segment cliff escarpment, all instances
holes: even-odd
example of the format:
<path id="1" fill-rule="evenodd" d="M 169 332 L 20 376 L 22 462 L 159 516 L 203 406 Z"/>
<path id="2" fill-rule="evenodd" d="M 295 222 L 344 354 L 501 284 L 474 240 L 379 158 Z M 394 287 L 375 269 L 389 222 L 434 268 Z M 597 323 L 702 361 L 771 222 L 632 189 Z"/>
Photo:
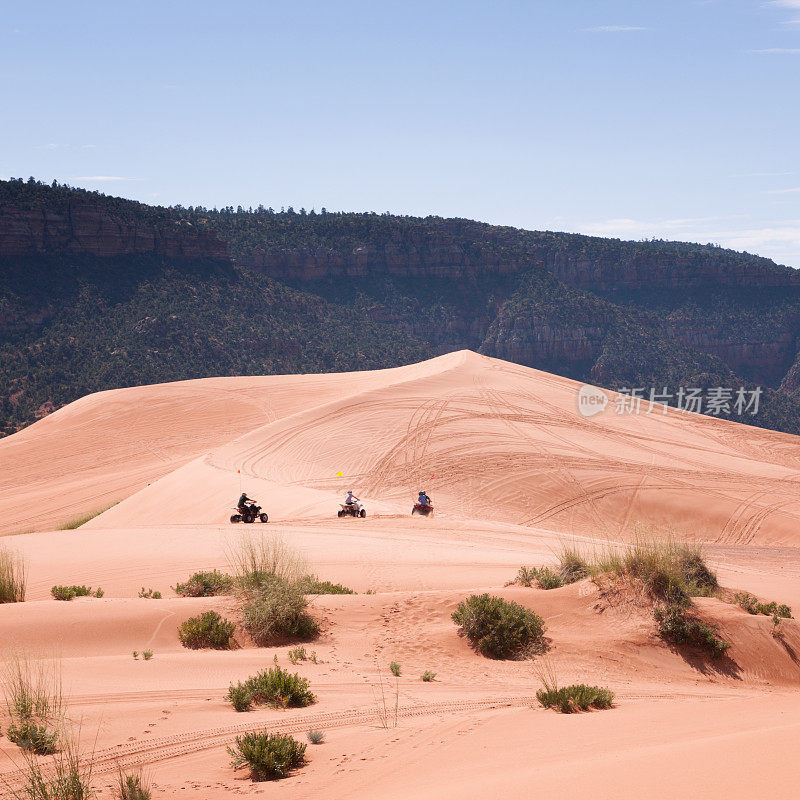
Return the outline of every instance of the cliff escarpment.
<path id="1" fill-rule="evenodd" d="M 764 411 L 748 423 L 800 433 L 800 273 L 763 258 L 707 245 L 662 241 L 631 242 L 547 231 L 528 231 L 467 220 L 321 211 L 152 206 L 64 186 L 0 180 L 0 432 L 11 432 L 89 391 L 208 375 L 343 370 L 391 366 L 465 348 L 614 389 L 713 386 L 762 386 Z"/>

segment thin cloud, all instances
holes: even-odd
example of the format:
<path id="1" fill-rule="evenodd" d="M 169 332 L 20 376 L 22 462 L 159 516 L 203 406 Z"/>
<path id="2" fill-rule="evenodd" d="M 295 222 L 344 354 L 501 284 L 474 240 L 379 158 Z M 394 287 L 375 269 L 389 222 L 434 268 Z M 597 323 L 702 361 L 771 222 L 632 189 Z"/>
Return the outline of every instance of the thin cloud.
<path id="1" fill-rule="evenodd" d="M 634 32 L 647 30 L 647 28 L 639 26 L 608 25 L 607 25 L 584 29 L 590 32 L 612 33 L 621 32 Z"/>
<path id="2" fill-rule="evenodd" d="M 773 6 L 783 8 L 800 9 L 800 0 L 772 0 L 766 5 Z"/>
<path id="3" fill-rule="evenodd" d="M 800 55 L 800 48 L 768 48 L 764 49 L 751 50 L 748 52 L 755 54 L 781 54 Z"/>
<path id="4" fill-rule="evenodd" d="M 776 189 L 770 190 L 766 190 L 762 193 L 767 194 L 778 195 L 785 194 L 800 193 L 800 187 L 791 187 L 793 188 Z"/>

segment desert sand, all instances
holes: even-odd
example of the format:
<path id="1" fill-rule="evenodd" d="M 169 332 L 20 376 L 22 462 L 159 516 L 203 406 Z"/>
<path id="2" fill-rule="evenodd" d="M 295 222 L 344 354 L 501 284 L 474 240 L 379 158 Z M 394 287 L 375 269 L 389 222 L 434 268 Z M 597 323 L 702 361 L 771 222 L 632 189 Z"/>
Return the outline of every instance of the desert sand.
<path id="1" fill-rule="evenodd" d="M 117 764 L 146 766 L 157 798 L 261 796 L 289 798 L 482 798 L 494 791 L 519 797 L 606 798 L 796 798 L 800 709 L 800 624 L 784 620 L 782 639 L 771 636 L 772 620 L 714 598 L 698 599 L 699 612 L 732 643 L 729 658 L 716 662 L 668 646 L 656 636 L 650 609 L 610 598 L 591 579 L 550 591 L 510 585 L 521 565 L 551 564 L 564 541 L 588 550 L 629 539 L 639 525 L 700 541 L 723 586 L 800 607 L 800 438 L 658 407 L 649 413 L 617 414 L 613 392 L 606 411 L 586 419 L 577 412 L 579 383 L 464 351 L 398 369 L 330 375 L 207 379 L 103 392 L 75 402 L 0 443 L 0 543 L 24 555 L 30 576 L 26 603 L 0 605 L 1 647 L 58 662 L 72 719 L 80 721 L 82 739 L 93 750 L 99 797 L 109 798 Z M 319 577 L 351 586 L 359 594 L 311 598 L 323 634 L 306 648 L 316 650 L 318 663 L 289 664 L 288 646 L 191 652 L 180 645 L 175 628 L 185 619 L 212 608 L 236 620 L 233 598 L 178 598 L 170 588 L 197 569 L 228 569 L 228 554 L 239 538 L 255 534 L 279 538 L 301 554 Z M 484 590 L 517 601 L 545 618 L 550 649 L 546 655 L 517 661 L 486 660 L 460 638 L 449 616 L 463 598 Z M 325 743 L 307 748 L 308 764 L 285 780 L 257 784 L 231 769 L 225 748 L 237 733 L 264 728 L 304 736 L 311 726 L 326 731 Z M 319 702 L 305 709 L 259 709 L 239 715 L 223 700 L 228 685 L 272 664 L 274 658 L 308 678 Z M 565 716 L 538 707 L 535 697 L 545 660 L 563 682 L 598 683 L 616 692 L 615 709 Z M 268 525 L 231 525 L 227 520 L 241 490 L 258 499 L 270 516 Z M 51 600 L 50 586 L 73 583 L 104 587 L 103 599 Z M 353 488 L 368 509 L 366 519 L 338 519 L 335 512 L 347 488 Z M 429 519 L 409 515 L 418 489 L 429 491 L 437 510 Z M 13 773 L 19 749 L 0 737 L 0 776 Z M 67 519 L 103 508 L 117 503 L 76 530 L 57 530 Z M 381 686 L 391 708 L 391 725 L 380 725 Z M 142 586 L 162 591 L 161 601 L 137 597 Z M 397 682 L 387 673 L 390 660 L 403 665 Z M 130 655 L 148 648 L 156 654 L 147 663 Z M 418 678 L 426 668 L 438 674 L 430 684 Z"/>

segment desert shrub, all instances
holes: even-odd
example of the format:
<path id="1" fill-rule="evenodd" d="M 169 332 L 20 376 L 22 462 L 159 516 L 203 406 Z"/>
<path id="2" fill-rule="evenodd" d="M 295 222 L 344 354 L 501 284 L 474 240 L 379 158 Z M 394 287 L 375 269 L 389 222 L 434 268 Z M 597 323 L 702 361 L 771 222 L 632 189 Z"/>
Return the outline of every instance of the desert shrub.
<path id="1" fill-rule="evenodd" d="M 215 611 L 207 611 L 200 616 L 187 619 L 178 629 L 179 638 L 183 646 L 192 649 L 210 648 L 215 649 L 230 649 L 234 646 L 233 637 L 235 629 L 235 624 L 223 618 Z"/>
<path id="2" fill-rule="evenodd" d="M 545 566 L 541 567 L 528 567 L 522 566 L 519 570 L 516 578 L 514 582 L 526 587 L 530 587 L 535 584 L 544 589 L 560 588 L 564 583 L 560 576 L 554 572 L 551 568 Z"/>
<path id="3" fill-rule="evenodd" d="M 531 587 L 536 580 L 537 568 L 529 568 L 525 566 L 521 566 L 518 571 L 517 577 L 515 579 L 514 583 L 516 583 L 526 587 Z"/>
<path id="4" fill-rule="evenodd" d="M 324 741 L 325 735 L 322 730 L 314 729 L 310 729 L 307 733 L 307 737 L 310 743 L 315 745 L 320 744 Z"/>
<path id="5" fill-rule="evenodd" d="M 6 734 L 9 740 L 20 746 L 23 750 L 37 754 L 51 754 L 57 749 L 63 724 L 64 710 L 60 673 L 53 664 L 45 661 L 31 660 L 12 653 L 6 663 L 2 674 L 3 692 L 5 696 L 6 712 L 9 722 Z"/>
<path id="6" fill-rule="evenodd" d="M 396 677 L 399 677 L 401 673 L 401 666 L 398 662 L 392 661 L 389 665 L 390 672 Z"/>
<path id="7" fill-rule="evenodd" d="M 293 769 L 304 763 L 306 746 L 287 734 L 264 731 L 247 733 L 236 737 L 235 747 L 228 747 L 228 751 L 232 758 L 231 764 L 235 770 L 244 767 L 249 768 L 251 778 L 255 781 L 260 781 L 284 778 Z"/>
<path id="8" fill-rule="evenodd" d="M 4 546 L 0 546 L 0 604 L 21 602 L 25 601 L 26 585 L 26 566 L 22 557 L 17 553 L 13 552 Z"/>
<path id="9" fill-rule="evenodd" d="M 294 648 L 289 650 L 287 655 L 291 663 L 295 664 L 299 661 L 304 661 L 308 659 L 308 657 L 305 648 L 301 646 Z"/>
<path id="10" fill-rule="evenodd" d="M 437 673 L 433 672 L 429 670 L 425 670 L 420 677 L 423 682 L 430 682 L 434 681 Z"/>
<path id="11" fill-rule="evenodd" d="M 234 587 L 234 578 L 230 575 L 214 570 L 210 572 L 206 571 L 197 572 L 190 576 L 185 583 L 178 583 L 174 588 L 175 593 L 186 597 L 203 597 L 232 594 Z"/>
<path id="12" fill-rule="evenodd" d="M 92 760 L 81 754 L 76 742 L 68 738 L 63 749 L 42 763 L 38 756 L 28 751 L 25 756 L 21 783 L 6 787 L 9 792 L 9 800 L 89 800 L 96 796 L 92 778 Z"/>
<path id="13" fill-rule="evenodd" d="M 467 600 L 461 602 L 452 616 L 453 621 L 459 626 L 459 633 L 464 636 L 484 655 L 496 658 L 518 657 L 535 647 L 542 645 L 545 627 L 542 618 L 519 604 L 486 594 L 470 596 Z"/>
<path id="14" fill-rule="evenodd" d="M 721 656 L 729 649 L 729 643 L 721 638 L 714 627 L 709 625 L 687 611 L 685 604 L 675 603 L 663 608 L 655 608 L 653 613 L 658 625 L 659 634 L 667 641 L 677 645 L 691 645 L 701 648 L 714 658 Z"/>
<path id="15" fill-rule="evenodd" d="M 38 722 L 30 718 L 23 718 L 11 723 L 6 730 L 7 739 L 23 749 L 39 755 L 49 755 L 55 753 L 58 748 L 59 733 L 56 729 L 52 728 L 45 722 Z"/>
<path id="16" fill-rule="evenodd" d="M 154 655 L 152 650 L 143 650 L 142 655 L 143 659 L 147 661 L 148 660 L 152 659 L 153 655 Z"/>
<path id="17" fill-rule="evenodd" d="M 613 706 L 614 693 L 610 689 L 580 684 L 563 687 L 548 686 L 536 692 L 537 699 L 544 708 L 554 708 L 563 713 L 572 713 L 576 711 L 585 711 L 591 708 L 600 709 L 607 709 Z"/>
<path id="18" fill-rule="evenodd" d="M 118 800 L 151 800 L 152 794 L 149 785 L 140 770 L 132 773 L 125 773 L 120 769 L 118 776 L 118 781 L 115 787 L 115 795 Z"/>
<path id="19" fill-rule="evenodd" d="M 316 698 L 309 688 L 308 680 L 295 673 L 290 673 L 277 666 L 263 670 L 245 681 L 231 686 L 228 693 L 228 699 L 231 703 L 243 701 L 249 694 L 250 700 L 250 705 L 261 705 L 265 704 L 277 707 L 305 707 L 315 702 Z"/>
<path id="20" fill-rule="evenodd" d="M 151 599 L 162 599 L 162 595 L 160 591 L 153 591 L 151 588 L 146 590 L 143 586 L 138 595 L 140 598 Z"/>
<path id="21" fill-rule="evenodd" d="M 792 618 L 790 606 L 783 604 L 778 605 L 775 601 L 767 603 L 760 602 L 756 597 L 748 593 L 737 593 L 735 596 L 735 602 L 750 614 L 757 615 L 776 616 L 780 618 Z"/>
<path id="22" fill-rule="evenodd" d="M 258 582 L 250 586 L 243 595 L 242 610 L 244 628 L 258 645 L 264 646 L 287 640 L 308 640 L 319 634 L 319 625 L 307 611 L 308 600 L 296 583 L 277 574 L 265 574 L 260 576 Z"/>
<path id="23" fill-rule="evenodd" d="M 567 547 L 563 547 L 559 556 L 559 570 L 558 575 L 564 584 L 568 584 L 576 582 L 589 576 L 590 572 L 590 567 L 587 561 L 577 550 Z"/>
<path id="24" fill-rule="evenodd" d="M 98 598 L 103 597 L 104 593 L 101 587 L 92 592 L 92 588 L 84 585 L 75 585 L 63 586 L 60 585 L 51 587 L 51 594 L 54 599 L 62 601 L 70 601 L 76 597 L 93 596 Z"/>
<path id="25" fill-rule="evenodd" d="M 137 660 L 139 655 L 139 652 L 137 651 L 133 651 L 132 655 L 133 655 L 134 660 Z"/>
<path id="26" fill-rule="evenodd" d="M 639 538 L 617 555 L 607 556 L 606 563 L 607 571 L 640 582 L 651 596 L 668 604 L 679 604 L 688 605 L 692 597 L 713 595 L 719 587 L 716 576 L 706 564 L 700 547 L 668 538 L 663 540 Z"/>
<path id="27" fill-rule="evenodd" d="M 301 556 L 293 551 L 280 536 L 249 533 L 239 537 L 228 551 L 228 558 L 235 576 L 235 580 L 239 587 L 244 590 L 258 588 L 264 581 L 277 577 L 290 584 L 295 584 L 308 574 L 305 561 Z"/>
<path id="28" fill-rule="evenodd" d="M 252 694 L 248 686 L 242 683 L 230 686 L 227 696 L 227 698 L 237 712 L 244 712 L 249 711 L 253 703 L 253 699 Z"/>
<path id="29" fill-rule="evenodd" d="M 318 595 L 328 594 L 329 595 L 341 595 L 345 594 L 349 595 L 356 594 L 355 591 L 341 584 L 335 584 L 329 581 L 320 581 L 315 575 L 306 575 L 299 579 L 298 585 L 303 594 Z"/>

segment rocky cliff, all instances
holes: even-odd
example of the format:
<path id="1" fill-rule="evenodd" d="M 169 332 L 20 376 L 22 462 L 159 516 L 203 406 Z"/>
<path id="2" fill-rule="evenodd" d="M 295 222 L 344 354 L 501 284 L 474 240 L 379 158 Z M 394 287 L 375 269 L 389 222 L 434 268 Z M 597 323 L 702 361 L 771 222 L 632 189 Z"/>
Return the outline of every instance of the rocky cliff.
<path id="1" fill-rule="evenodd" d="M 54 254 L 86 255 L 104 258 L 138 255 L 165 257 L 174 260 L 228 260 L 227 246 L 210 231 L 196 228 L 190 222 L 166 218 L 126 218 L 89 200 L 82 199 L 66 200 L 54 208 L 22 208 L 0 202 L 0 257 L 17 257 Z"/>

